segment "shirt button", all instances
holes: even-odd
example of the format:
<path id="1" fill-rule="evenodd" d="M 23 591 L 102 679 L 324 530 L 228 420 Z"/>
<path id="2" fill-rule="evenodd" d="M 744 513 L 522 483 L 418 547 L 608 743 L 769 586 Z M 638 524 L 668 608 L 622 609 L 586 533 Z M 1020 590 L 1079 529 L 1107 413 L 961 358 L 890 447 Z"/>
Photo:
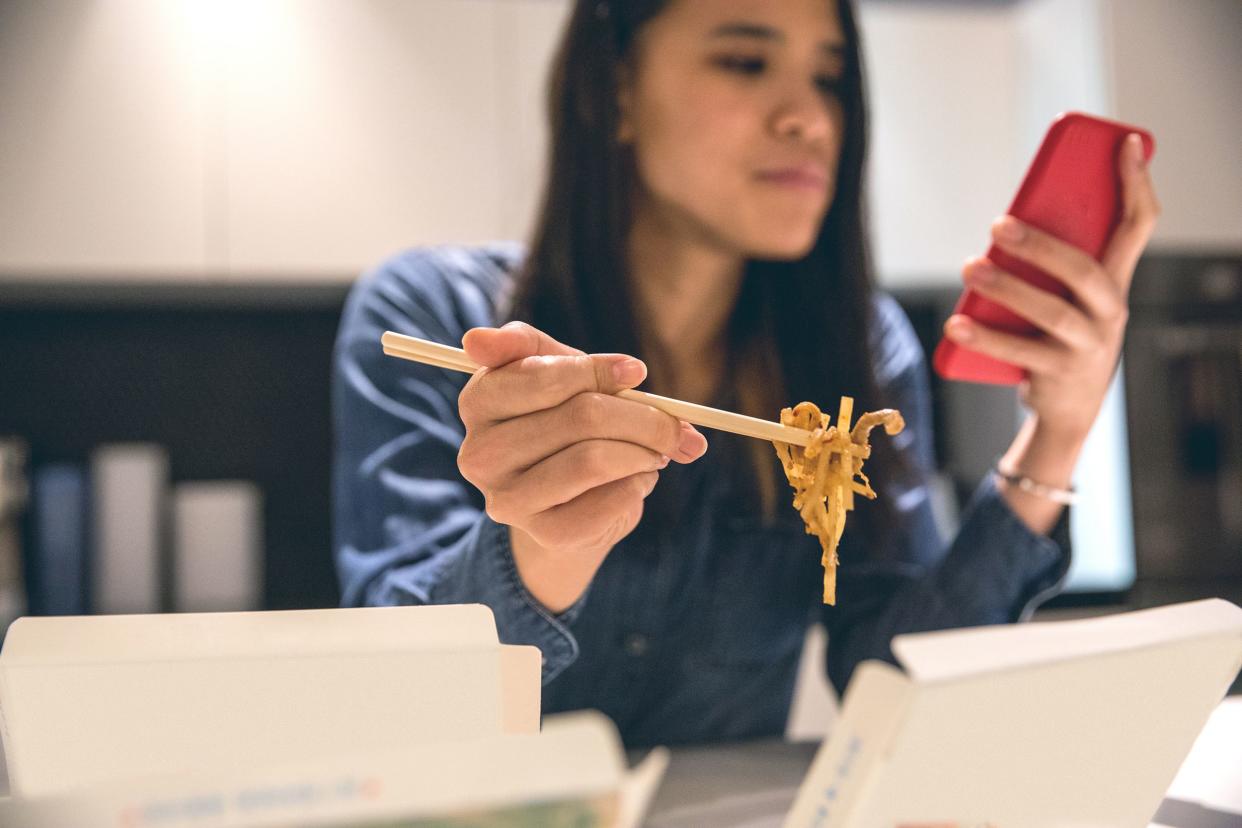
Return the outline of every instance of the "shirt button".
<path id="1" fill-rule="evenodd" d="M 649 641 L 648 637 L 640 633 L 629 633 L 624 640 L 624 649 L 627 654 L 633 657 L 642 657 L 649 651 Z"/>

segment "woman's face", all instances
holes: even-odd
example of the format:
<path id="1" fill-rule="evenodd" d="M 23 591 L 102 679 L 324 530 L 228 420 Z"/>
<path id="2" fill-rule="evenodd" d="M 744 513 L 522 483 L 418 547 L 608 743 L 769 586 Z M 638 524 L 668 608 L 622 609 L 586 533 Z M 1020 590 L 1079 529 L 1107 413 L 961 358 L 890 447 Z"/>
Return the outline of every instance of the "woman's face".
<path id="1" fill-rule="evenodd" d="M 844 70 L 844 38 L 834 0 L 675 0 L 646 24 L 637 39 L 633 72 L 622 79 L 620 140 L 633 145 L 638 175 L 637 210 L 654 211 L 654 218 L 675 232 L 686 232 L 744 257 L 798 259 L 809 252 L 833 197 L 845 123 L 836 89 Z"/>

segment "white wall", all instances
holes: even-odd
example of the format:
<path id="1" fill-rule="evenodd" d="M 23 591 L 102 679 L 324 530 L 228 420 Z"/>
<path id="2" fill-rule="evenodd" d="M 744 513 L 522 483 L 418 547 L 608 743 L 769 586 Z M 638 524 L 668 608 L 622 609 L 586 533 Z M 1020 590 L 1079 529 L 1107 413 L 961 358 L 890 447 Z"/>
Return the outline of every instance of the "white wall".
<path id="1" fill-rule="evenodd" d="M 278 277 L 345 279 L 397 248 L 416 243 L 525 237 L 536 206 L 543 162 L 545 72 L 569 5 L 565 0 L 7 0 L 0 4 L 0 275 L 240 279 Z M 873 91 L 872 210 L 877 260 L 885 284 L 956 283 L 962 259 L 985 249 L 989 221 L 1006 207 L 1051 115 L 1077 106 L 1152 127 L 1159 144 L 1154 172 L 1165 207 L 1157 245 L 1242 246 L 1242 107 L 1235 105 L 1242 84 L 1242 5 L 1235 0 L 1023 0 L 1013 3 L 860 0 Z"/>
<path id="2" fill-rule="evenodd" d="M 291 266 L 329 273 L 349 272 L 357 266 L 359 250 L 381 254 L 404 243 L 438 240 L 473 240 L 477 232 L 498 226 L 500 193 L 496 186 L 504 160 L 499 142 L 497 33 L 493 4 L 468 0 L 425 0 L 421 2 L 315 2 L 310 13 L 295 1 L 249 5 L 238 14 L 236 45 L 229 50 L 224 91 L 224 169 L 228 190 L 228 267 L 239 272 L 277 271 Z"/>
<path id="3" fill-rule="evenodd" d="M 1105 44 L 1112 72 L 1112 94 L 1116 117 L 1151 128 L 1158 144 L 1152 174 L 1164 209 L 1153 240 L 1153 247 L 1176 249 L 1195 248 L 1242 249 L 1242 3 L 1237 0 L 1105 0 L 1108 39 Z"/>
<path id="4" fill-rule="evenodd" d="M 1006 5 L 944 4 L 909 1 L 861 3 L 860 18 L 870 82 L 873 135 L 868 170 L 871 193 L 870 213 L 877 270 L 886 286 L 956 281 L 964 258 L 985 252 L 991 220 L 1005 209 L 1016 185 L 1019 103 L 1015 93 L 1019 69 L 1012 8 Z"/>
<path id="5" fill-rule="evenodd" d="M 1164 209 L 1151 248 L 1242 248 L 1242 66 L 1242 4 L 1235 0 L 1031 0 L 1001 5 L 862 0 L 861 13 L 872 79 L 875 138 L 871 175 L 876 252 L 881 278 L 889 285 L 933 283 L 955 284 L 962 258 L 982 252 L 989 222 L 1007 206 L 1049 122 L 1059 112 L 1077 108 L 1148 127 L 1158 139 L 1152 172 Z"/>
<path id="6" fill-rule="evenodd" d="M 411 244 L 523 237 L 533 213 L 543 161 L 543 80 L 568 4 L 541 0 L 87 0 L 6 0 L 0 10 L 0 267 L 6 277 L 81 276 L 89 278 L 348 278 L 394 250 Z"/>
<path id="7" fill-rule="evenodd" d="M 203 97 L 204 77 L 182 6 L 134 1 L 6 0 L 0 4 L 0 271 L 57 270 L 134 275 L 199 273 L 206 254 Z"/>
<path id="8" fill-rule="evenodd" d="M 289 0 L 281 4 L 254 4 L 253 17 L 270 17 L 271 25 L 236 27 L 255 34 L 230 52 L 225 119 L 229 270 L 243 274 L 300 270 L 345 275 L 397 248 L 416 243 L 463 242 L 523 236 L 532 210 L 544 138 L 538 92 L 562 11 L 556 4 L 482 0 L 379 0 L 313 3 L 314 14 L 305 13 L 305 0 Z M 274 33 L 288 20 L 299 24 L 293 32 Z M 284 47 L 273 56 L 271 42 Z"/>
<path id="9" fill-rule="evenodd" d="M 1015 175 L 1020 176 L 1035 153 L 1051 121 L 1061 112 L 1077 110 L 1115 118 L 1107 55 L 1103 45 L 1107 40 L 1106 21 L 1101 0 L 1026 0 L 1017 7 L 1013 16 L 1013 35 L 1018 67 L 1013 95 L 1016 101 L 1017 133 Z"/>

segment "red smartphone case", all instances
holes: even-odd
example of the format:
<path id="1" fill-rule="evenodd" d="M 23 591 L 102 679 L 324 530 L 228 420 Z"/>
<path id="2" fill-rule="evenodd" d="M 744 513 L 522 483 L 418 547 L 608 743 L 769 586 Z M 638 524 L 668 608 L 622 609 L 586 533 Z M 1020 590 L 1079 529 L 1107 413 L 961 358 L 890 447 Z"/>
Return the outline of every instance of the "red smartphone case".
<path id="1" fill-rule="evenodd" d="M 1154 153 L 1154 139 L 1145 129 L 1076 112 L 1061 114 L 1053 121 L 1007 213 L 1080 248 L 1098 260 L 1121 217 L 1122 207 L 1118 154 L 1127 135 L 1137 132 L 1142 138 L 1146 159 Z M 970 350 L 943 338 L 934 352 L 933 364 L 938 374 L 945 379 L 1014 386 L 1026 376 L 1023 369 Z M 1029 321 L 967 288 L 960 297 L 954 310 L 988 326 L 1020 335 L 1032 336 L 1039 332 Z M 993 244 L 985 256 L 999 268 L 1043 289 L 1068 298 L 1070 289 L 1036 267 L 1007 255 Z"/>

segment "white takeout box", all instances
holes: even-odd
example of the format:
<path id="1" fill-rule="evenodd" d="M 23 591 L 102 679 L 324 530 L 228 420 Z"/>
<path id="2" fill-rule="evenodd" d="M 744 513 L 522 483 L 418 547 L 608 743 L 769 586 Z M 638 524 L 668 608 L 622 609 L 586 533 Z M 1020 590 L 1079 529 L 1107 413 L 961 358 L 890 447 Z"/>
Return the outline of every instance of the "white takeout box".
<path id="1" fill-rule="evenodd" d="M 69 794 L 0 801 L 0 824 L 44 828 L 79 828 L 90 825 L 158 825 L 167 828 L 285 828 L 289 826 L 339 826 L 415 824 L 593 825 L 634 828 L 639 824 L 667 763 L 667 751 L 654 753 L 631 773 L 626 771 L 625 756 L 615 726 L 602 713 L 587 711 L 548 717 L 541 733 L 503 734 L 353 754 L 345 753 L 264 767 L 203 772 L 111 782 L 105 787 L 81 789 Z"/>
<path id="2" fill-rule="evenodd" d="M 877 660 L 861 664 L 845 692 L 841 715 L 808 771 L 785 823 L 787 828 L 946 823 L 966 825 L 1126 827 L 1147 825 L 1200 731 L 1242 667 L 1242 609 L 1218 598 L 1079 621 L 1046 622 L 897 636 L 892 647 L 905 672 Z"/>
<path id="3" fill-rule="evenodd" d="M 500 645 L 492 612 L 483 604 L 257 612 L 21 618 L 10 625 L 0 657 L 0 721 L 12 795 L 16 798 L 54 794 L 159 774 L 277 765 L 319 757 L 400 749 L 423 743 L 539 732 L 542 655 L 536 647 Z"/>

